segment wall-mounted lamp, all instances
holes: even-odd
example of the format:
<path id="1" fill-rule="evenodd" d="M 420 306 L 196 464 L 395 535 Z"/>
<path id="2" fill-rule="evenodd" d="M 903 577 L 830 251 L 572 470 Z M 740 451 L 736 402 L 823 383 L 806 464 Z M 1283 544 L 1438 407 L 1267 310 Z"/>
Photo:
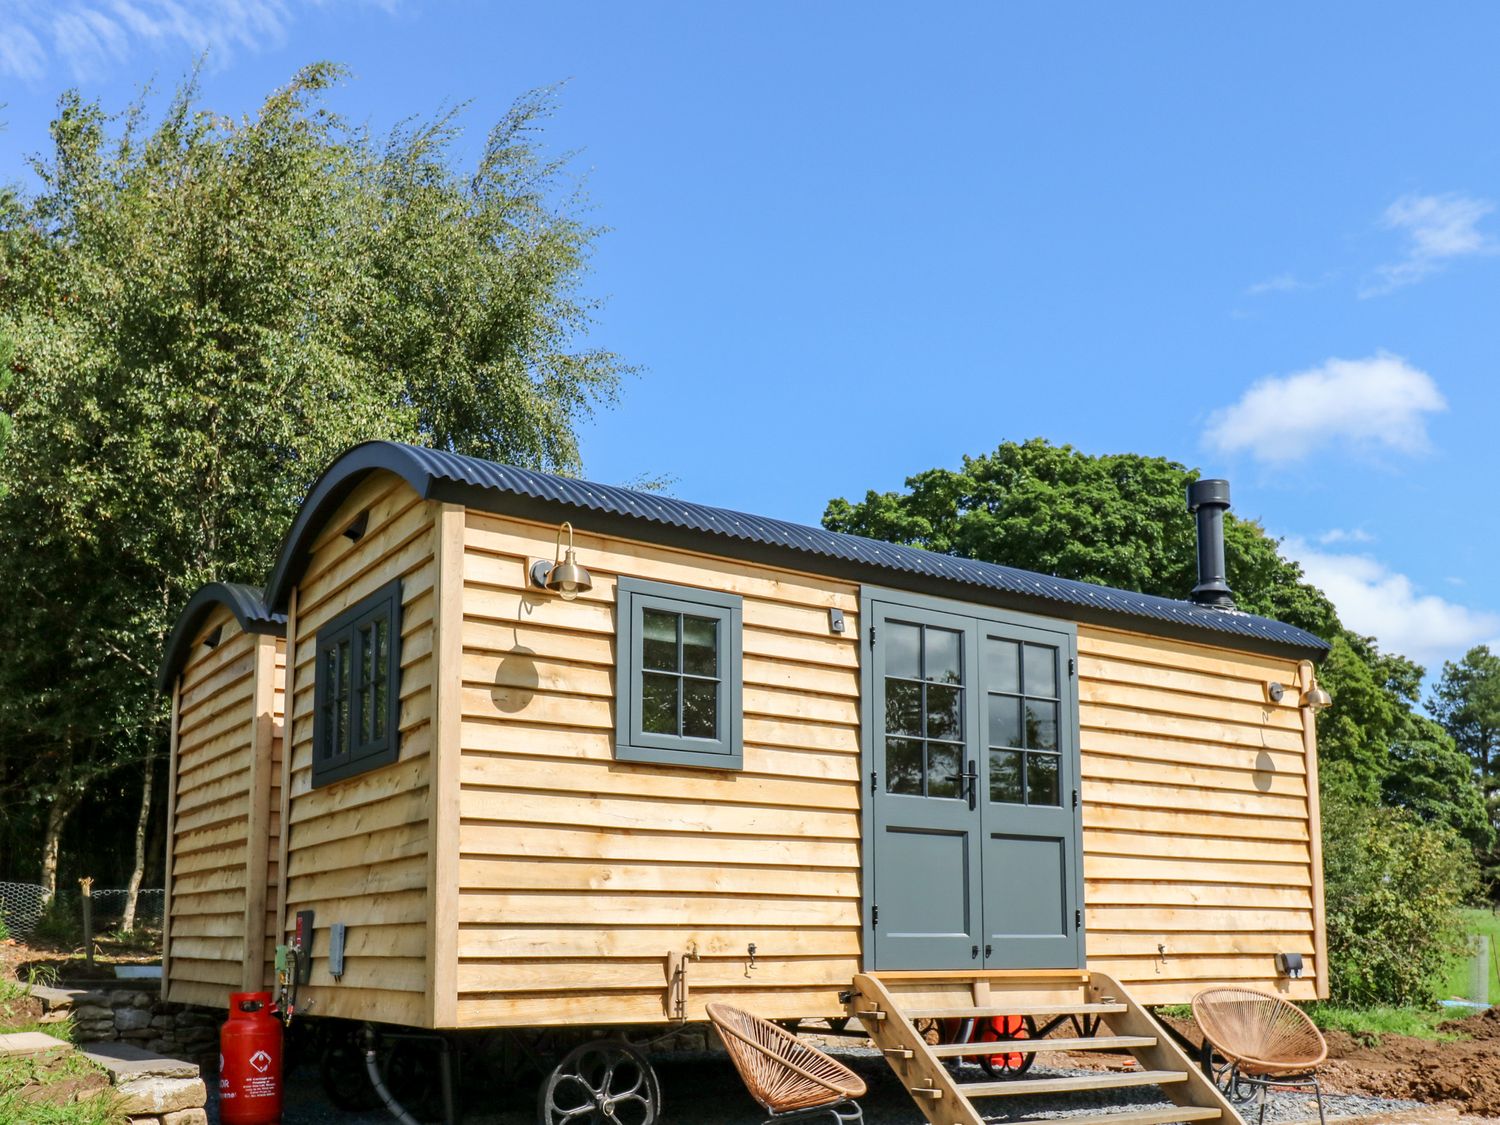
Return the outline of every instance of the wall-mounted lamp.
<path id="1" fill-rule="evenodd" d="M 576 562 L 573 541 L 573 528 L 570 522 L 565 521 L 559 526 L 554 560 L 550 563 L 543 559 L 537 560 L 531 568 L 530 577 L 533 584 L 559 594 L 565 600 L 570 601 L 592 588 L 592 579 L 586 568 Z M 562 545 L 562 536 L 565 528 L 568 538 L 568 545 L 564 556 Z"/>
<path id="2" fill-rule="evenodd" d="M 1316 713 L 1332 705 L 1332 697 L 1328 692 L 1315 684 L 1301 695 L 1300 706 L 1307 707 Z"/>
<path id="3" fill-rule="evenodd" d="M 221 624 L 204 637 L 203 643 L 206 648 L 215 649 L 221 641 L 223 629 Z"/>

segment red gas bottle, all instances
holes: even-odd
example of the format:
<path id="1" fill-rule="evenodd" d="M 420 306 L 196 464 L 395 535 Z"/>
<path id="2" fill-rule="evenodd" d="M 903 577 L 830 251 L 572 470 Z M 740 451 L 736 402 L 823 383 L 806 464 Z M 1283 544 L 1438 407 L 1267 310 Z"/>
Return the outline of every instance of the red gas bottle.
<path id="1" fill-rule="evenodd" d="M 270 992 L 231 993 L 229 1019 L 221 1028 L 219 1095 L 220 1121 L 225 1125 L 279 1125 L 282 1114 L 282 1025 L 271 1011 Z"/>

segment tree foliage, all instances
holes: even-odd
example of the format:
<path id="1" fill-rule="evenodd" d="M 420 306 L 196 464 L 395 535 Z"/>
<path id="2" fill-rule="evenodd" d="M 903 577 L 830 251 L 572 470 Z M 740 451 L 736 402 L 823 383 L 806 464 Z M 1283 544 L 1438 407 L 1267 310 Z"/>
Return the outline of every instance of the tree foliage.
<path id="1" fill-rule="evenodd" d="M 1500 885 L 1500 852 L 1493 845 L 1500 832 L 1500 656 L 1483 645 L 1471 648 L 1459 662 L 1445 662 L 1441 676 L 1429 702 L 1429 709 L 1452 739 L 1481 786 L 1486 820 L 1491 830 L 1489 847 L 1482 856 L 1487 878 Z"/>
<path id="2" fill-rule="evenodd" d="M 35 163 L 36 190 L 9 194 L 0 208 L 0 345 L 10 355 L 0 408 L 14 423 L 0 463 L 0 570 L 9 596 L 0 603 L 0 747 L 10 799 L 50 799 L 138 758 L 160 734 L 162 707 L 151 682 L 165 632 L 189 593 L 210 578 L 262 582 L 300 496 L 331 457 L 361 439 L 394 438 L 567 472 L 578 468 L 577 424 L 611 399 L 626 368 L 614 354 L 585 345 L 593 304 L 579 292 L 596 229 L 581 220 L 582 202 L 564 161 L 546 156 L 539 137 L 550 103 L 545 92 L 522 97 L 492 129 L 474 168 L 456 167 L 457 114 L 407 124 L 381 140 L 343 121 L 324 100 L 340 70 L 324 63 L 306 68 L 244 121 L 207 111 L 189 81 L 152 124 L 142 104 L 115 118 L 74 92 L 64 96 L 51 129 L 52 152 Z"/>
<path id="3" fill-rule="evenodd" d="M 1337 797 L 1322 805 L 1331 1000 L 1353 1004 L 1432 1005 L 1445 969 L 1469 948 L 1460 908 L 1478 892 L 1478 875 L 1471 850 L 1450 828 L 1423 822 L 1410 811 L 1368 805 Z"/>

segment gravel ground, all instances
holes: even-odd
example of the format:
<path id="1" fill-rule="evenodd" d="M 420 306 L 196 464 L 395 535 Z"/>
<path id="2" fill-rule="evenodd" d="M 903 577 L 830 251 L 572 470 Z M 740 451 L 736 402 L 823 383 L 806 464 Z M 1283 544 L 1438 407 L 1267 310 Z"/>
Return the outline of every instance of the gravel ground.
<path id="1" fill-rule="evenodd" d="M 722 1054 L 692 1057 L 676 1056 L 658 1061 L 666 1125 L 759 1125 L 766 1119 Z M 991 1101 L 995 1123 L 1020 1122 L 1030 1117 L 1144 1110 L 1168 1105 L 1154 1086 L 1129 1089 L 1082 1092 Z M 887 1066 L 872 1049 L 843 1049 L 836 1053 L 867 1080 L 871 1090 L 862 1103 L 868 1125 L 922 1125 L 922 1117 Z M 347 1113 L 332 1107 L 324 1097 L 316 1073 L 308 1067 L 289 1078 L 283 1125 L 388 1125 L 393 1120 L 383 1112 Z M 476 1085 L 466 1089 L 465 1125 L 536 1125 L 535 1082 L 530 1080 L 521 1088 L 490 1091 Z M 1426 1106 L 1419 1102 L 1324 1093 L 1328 1118 L 1378 1116 L 1386 1120 Z M 1317 1117 L 1312 1095 L 1281 1090 L 1271 1095 L 1265 1121 L 1281 1125 Z M 1034 1076 L 1098 1073 L 1092 1071 L 1045 1067 L 1039 1062 L 1030 1073 Z M 981 1071 L 966 1066 L 963 1080 L 980 1080 Z M 215 1105 L 208 1109 L 212 1125 L 219 1125 Z M 1257 1112 L 1250 1112 L 1251 1125 L 1255 1125 Z"/>

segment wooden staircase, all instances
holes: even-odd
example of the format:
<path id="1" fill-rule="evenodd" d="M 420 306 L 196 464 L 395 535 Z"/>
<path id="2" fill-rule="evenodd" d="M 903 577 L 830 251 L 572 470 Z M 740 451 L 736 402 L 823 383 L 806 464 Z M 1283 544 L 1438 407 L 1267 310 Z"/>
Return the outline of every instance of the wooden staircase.
<path id="1" fill-rule="evenodd" d="M 1112 1125 L 1167 1125 L 1174 1122 L 1222 1121 L 1223 1125 L 1242 1125 L 1234 1109 L 1169 1035 L 1115 981 L 1103 974 L 1069 970 L 993 971 L 878 972 L 856 976 L 848 1011 L 860 1020 L 931 1125 L 984 1125 L 986 1119 L 975 1105 L 977 1099 L 1056 1094 L 1062 1110 L 1068 1093 L 1137 1086 L 1158 1086 L 1176 1108 L 1138 1112 L 1118 1112 L 1025 1119 L 1024 1125 L 1074 1125 L 1084 1121 Z M 1139 1068 L 1077 1076 L 957 1081 L 942 1060 L 1007 1053 L 1086 1050 L 1129 1052 Z M 1098 1032 L 1061 1038 L 931 1046 L 918 1031 L 914 1021 L 997 1017 L 1032 1016 L 1040 1026 L 1060 1017 L 1075 1017 L 1074 1030 L 1084 1026 Z"/>

